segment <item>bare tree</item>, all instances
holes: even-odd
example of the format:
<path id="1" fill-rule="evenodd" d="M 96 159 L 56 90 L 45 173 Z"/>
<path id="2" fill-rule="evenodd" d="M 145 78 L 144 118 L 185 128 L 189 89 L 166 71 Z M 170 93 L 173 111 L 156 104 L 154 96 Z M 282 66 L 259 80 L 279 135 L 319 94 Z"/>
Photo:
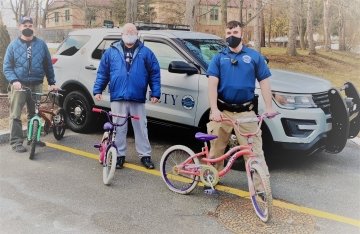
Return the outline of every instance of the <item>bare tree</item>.
<path id="1" fill-rule="evenodd" d="M 138 3 L 137 16 L 137 20 L 139 21 L 151 23 L 156 19 L 157 15 L 155 11 L 155 8 L 151 6 L 151 0 L 139 0 Z"/>
<path id="2" fill-rule="evenodd" d="M 314 28 L 313 23 L 313 10 L 314 2 L 311 0 L 309 0 L 307 4 L 307 39 L 309 47 L 308 50 L 309 50 L 309 54 L 312 55 L 316 54 L 315 45 L 313 37 Z"/>
<path id="3" fill-rule="evenodd" d="M 345 10 L 347 2 L 347 1 L 345 2 L 341 0 L 339 0 L 338 11 L 338 26 L 339 44 L 339 51 L 345 51 L 346 49 L 346 36 L 345 29 L 346 24 L 345 17 L 346 17 Z"/>
<path id="4" fill-rule="evenodd" d="M 23 0 L 10 0 L 10 5 L 13 12 L 15 16 L 16 21 L 19 22 L 21 15 L 22 17 L 23 11 L 22 13 L 23 5 Z"/>
<path id="5" fill-rule="evenodd" d="M 299 25 L 298 29 L 299 33 L 300 45 L 301 49 L 305 50 L 306 48 L 305 40 L 306 26 L 306 21 L 305 16 L 306 12 L 305 7 L 304 0 L 301 0 L 299 4 L 300 4 L 299 21 Z M 313 0 L 309 0 L 311 1 Z"/>
<path id="6" fill-rule="evenodd" d="M 243 20 L 243 11 L 242 13 L 243 9 L 244 0 L 238 0 L 239 10 L 239 22 L 241 22 L 242 24 Z"/>
<path id="7" fill-rule="evenodd" d="M 194 30 L 195 25 L 196 21 L 196 16 L 195 14 L 197 5 L 199 4 L 199 0 L 188 0 L 186 1 L 185 18 L 185 24 L 186 24 L 190 26 L 190 30 Z"/>
<path id="8" fill-rule="evenodd" d="M 332 0 L 323 0 L 324 9 L 323 10 L 323 19 L 324 35 L 324 39 L 325 39 L 324 43 L 325 51 L 330 51 L 331 49 L 331 43 L 330 26 L 330 1 Z"/>
<path id="9" fill-rule="evenodd" d="M 115 18 L 118 20 L 119 25 L 121 25 L 125 23 L 126 19 L 126 8 L 124 7 L 126 4 L 126 0 L 113 0 L 113 6 Z"/>
<path id="10" fill-rule="evenodd" d="M 137 9 L 138 1 L 136 0 L 126 0 L 126 21 L 127 23 L 132 22 L 132 23 L 136 21 L 137 19 Z"/>
<path id="11" fill-rule="evenodd" d="M 221 0 L 221 23 L 224 27 L 227 23 L 227 12 L 228 4 L 228 0 Z"/>
<path id="12" fill-rule="evenodd" d="M 268 27 L 268 47 L 271 47 L 271 40 L 270 42 L 271 38 L 272 26 L 273 15 L 272 4 L 270 4 L 269 14 Z"/>
<path id="13" fill-rule="evenodd" d="M 2 69 L 3 65 L 3 60 L 5 55 L 6 49 L 8 46 L 10 42 L 10 37 L 7 30 L 6 26 L 4 25 L 2 20 L 1 11 L 0 12 L 0 66 Z M 3 73 L 1 71 L 0 73 L 0 93 L 7 93 L 8 82 Z"/>
<path id="14" fill-rule="evenodd" d="M 254 6 L 255 12 L 259 12 L 259 13 L 255 19 L 254 28 L 254 49 L 260 52 L 261 52 L 261 23 L 260 10 L 262 7 L 262 0 L 255 0 L 255 4 Z"/>
<path id="15" fill-rule="evenodd" d="M 42 28 L 46 28 L 47 25 L 46 25 L 48 14 L 49 6 L 55 1 L 53 0 L 46 0 L 43 2 L 42 0 L 41 3 L 43 5 L 41 19 L 41 24 Z"/>
<path id="16" fill-rule="evenodd" d="M 298 1 L 296 0 L 290 0 L 289 11 L 289 25 L 288 40 L 287 49 L 286 53 L 291 56 L 296 56 L 297 54 L 296 47 L 297 23 L 297 19 Z"/>

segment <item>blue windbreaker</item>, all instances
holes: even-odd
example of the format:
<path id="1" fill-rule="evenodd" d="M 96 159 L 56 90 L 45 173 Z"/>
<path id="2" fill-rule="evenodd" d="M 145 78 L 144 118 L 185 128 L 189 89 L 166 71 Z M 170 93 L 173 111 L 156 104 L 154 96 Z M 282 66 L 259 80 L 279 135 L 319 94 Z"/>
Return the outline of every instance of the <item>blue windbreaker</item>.
<path id="1" fill-rule="evenodd" d="M 55 77 L 50 54 L 47 46 L 45 42 L 38 38 L 34 37 L 34 38 L 31 42 L 31 59 L 27 59 L 27 43 L 19 38 L 17 38 L 11 42 L 7 48 L 4 59 L 3 66 L 3 72 L 6 78 L 11 84 L 16 81 L 18 81 L 25 85 L 30 84 L 41 84 L 43 81 L 45 75 L 48 81 L 48 84 L 51 85 L 55 84 Z"/>
<path id="2" fill-rule="evenodd" d="M 160 98 L 160 69 L 158 61 L 151 50 L 138 41 L 139 45 L 135 50 L 129 72 L 127 71 L 122 44 L 124 42 L 120 41 L 112 44 L 111 47 L 106 50 L 101 59 L 93 89 L 93 95 L 101 94 L 109 82 L 110 101 L 131 101 L 145 103 L 147 87 L 149 86 L 151 91 L 150 96 Z"/>

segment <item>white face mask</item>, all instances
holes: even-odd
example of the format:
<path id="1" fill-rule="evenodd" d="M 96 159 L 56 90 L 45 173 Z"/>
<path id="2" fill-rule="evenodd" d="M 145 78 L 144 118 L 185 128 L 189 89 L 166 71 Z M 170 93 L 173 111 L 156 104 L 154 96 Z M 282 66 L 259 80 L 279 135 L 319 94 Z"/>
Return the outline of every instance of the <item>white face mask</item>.
<path id="1" fill-rule="evenodd" d="M 122 36 L 122 40 L 123 40 L 125 44 L 134 44 L 138 38 L 138 36 L 136 35 L 124 35 Z"/>

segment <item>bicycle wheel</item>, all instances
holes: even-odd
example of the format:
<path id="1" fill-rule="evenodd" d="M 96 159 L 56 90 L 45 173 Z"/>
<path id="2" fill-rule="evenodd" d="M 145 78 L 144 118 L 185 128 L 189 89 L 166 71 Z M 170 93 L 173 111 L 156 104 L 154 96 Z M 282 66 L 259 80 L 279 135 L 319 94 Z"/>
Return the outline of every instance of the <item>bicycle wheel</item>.
<path id="1" fill-rule="evenodd" d="M 34 120 L 33 122 L 31 138 L 30 148 L 31 146 L 29 158 L 31 161 L 34 157 L 35 151 L 37 140 L 37 135 L 39 127 L 39 123 L 38 120 Z"/>
<path id="2" fill-rule="evenodd" d="M 116 168 L 117 158 L 117 150 L 114 146 L 110 146 L 107 150 L 105 159 L 103 162 L 103 182 L 106 186 L 107 185 L 111 184 L 112 179 L 113 179 Z"/>
<path id="3" fill-rule="evenodd" d="M 53 128 L 53 133 L 56 140 L 59 140 L 63 138 L 65 131 L 66 127 L 65 122 L 65 110 L 62 108 L 60 108 L 52 118 Z"/>
<path id="4" fill-rule="evenodd" d="M 189 148 L 185 146 L 181 145 L 176 145 L 167 149 L 162 156 L 160 164 L 160 169 L 162 177 L 167 186 L 170 190 L 180 194 L 187 194 L 194 190 L 196 186 L 199 182 L 199 176 L 192 175 L 188 174 L 181 174 L 176 171 L 176 166 L 185 161 L 189 157 L 195 153 Z M 200 164 L 198 158 L 195 158 L 187 165 L 190 171 L 192 166 L 195 171 Z"/>
<path id="5" fill-rule="evenodd" d="M 254 194 L 250 194 L 252 203 L 255 211 L 258 217 L 264 222 L 266 222 L 270 220 L 272 213 L 272 197 L 269 178 L 266 174 L 263 168 L 259 164 L 255 162 L 250 164 L 250 175 L 250 179 L 252 183 L 254 191 Z M 250 192 L 252 190 L 249 188 Z M 250 187 L 250 182 L 249 185 Z"/>

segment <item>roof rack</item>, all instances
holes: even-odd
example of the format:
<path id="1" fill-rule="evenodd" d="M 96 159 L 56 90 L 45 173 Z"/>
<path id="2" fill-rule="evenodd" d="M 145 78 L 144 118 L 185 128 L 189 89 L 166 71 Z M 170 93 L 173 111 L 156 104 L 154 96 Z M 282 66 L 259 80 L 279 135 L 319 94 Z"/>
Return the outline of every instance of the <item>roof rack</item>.
<path id="1" fill-rule="evenodd" d="M 163 23 L 148 23 L 140 22 L 136 22 L 134 23 L 138 30 L 164 30 L 168 29 L 173 30 L 177 30 L 190 31 L 190 26 L 188 25 L 167 24 Z"/>

